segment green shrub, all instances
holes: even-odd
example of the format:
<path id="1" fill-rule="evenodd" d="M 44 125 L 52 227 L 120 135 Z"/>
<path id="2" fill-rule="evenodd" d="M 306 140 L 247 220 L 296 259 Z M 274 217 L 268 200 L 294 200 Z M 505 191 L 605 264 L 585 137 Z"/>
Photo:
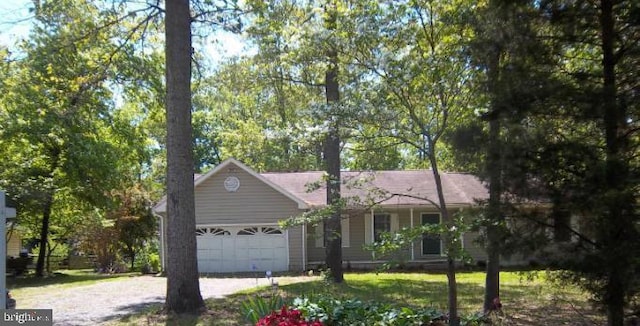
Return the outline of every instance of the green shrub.
<path id="1" fill-rule="evenodd" d="M 285 305 L 285 301 L 278 295 L 275 294 L 270 297 L 266 298 L 258 296 L 254 297 L 249 297 L 244 301 L 240 305 L 240 309 L 245 319 L 255 325 L 261 318 L 270 314 L 274 311 L 278 311 Z"/>
<path id="2" fill-rule="evenodd" d="M 155 253 L 153 253 L 149 255 L 149 264 L 153 272 L 159 272 L 161 268 L 161 263 L 159 254 Z"/>
<path id="3" fill-rule="evenodd" d="M 485 314 L 478 312 L 479 313 L 475 313 L 461 316 L 460 325 L 461 326 L 479 326 L 493 324 L 491 321 Z"/>
<path id="4" fill-rule="evenodd" d="M 418 325 L 428 325 L 433 322 L 446 319 L 445 315 L 433 308 L 414 308 L 404 307 L 400 308 L 385 304 L 373 302 L 366 302 L 356 299 L 349 299 L 343 300 L 337 299 L 327 296 L 319 296 L 310 298 L 307 297 L 294 299 L 291 307 L 300 311 L 307 318 L 311 320 L 318 320 L 327 325 L 341 326 L 344 325 L 395 325 L 399 326 Z"/>

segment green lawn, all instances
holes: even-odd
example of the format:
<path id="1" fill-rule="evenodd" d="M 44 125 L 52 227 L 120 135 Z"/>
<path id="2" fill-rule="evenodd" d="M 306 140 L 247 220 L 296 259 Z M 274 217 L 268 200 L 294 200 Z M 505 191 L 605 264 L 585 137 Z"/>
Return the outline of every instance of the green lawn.
<path id="1" fill-rule="evenodd" d="M 61 270 L 46 277 L 42 278 L 37 278 L 32 275 L 7 278 L 7 287 L 15 297 L 28 298 L 33 294 L 41 292 L 44 288 L 52 291 L 56 289 L 63 288 L 86 285 L 129 277 L 133 275 L 139 275 L 139 273 L 105 274 L 99 274 L 89 269 L 83 270 Z"/>
<path id="2" fill-rule="evenodd" d="M 504 316 L 503 325 L 552 325 L 601 324 L 603 316 L 595 312 L 584 293 L 574 287 L 557 285 L 547 281 L 544 272 L 537 273 L 533 279 L 529 279 L 527 275 L 511 272 L 502 272 L 501 277 L 501 288 Z M 316 277 L 307 282 L 280 285 L 279 294 L 288 299 L 298 296 L 318 294 L 330 294 L 344 298 L 358 298 L 364 300 L 373 300 L 397 305 L 422 306 L 431 306 L 446 310 L 447 294 L 447 285 L 446 276 L 441 274 L 397 273 L 351 273 L 345 275 L 346 284 L 340 285 L 331 285 Z M 143 315 L 127 317 L 117 324 L 130 325 L 142 323 L 149 324 L 184 325 L 246 325 L 238 308 L 241 302 L 252 296 L 269 296 L 272 290 L 263 288 L 233 295 L 227 298 L 207 300 L 208 311 L 199 317 L 168 318 L 159 312 L 159 307 L 153 308 Z M 463 313 L 472 313 L 481 309 L 483 294 L 484 274 L 479 272 L 458 274 L 459 305 Z"/>

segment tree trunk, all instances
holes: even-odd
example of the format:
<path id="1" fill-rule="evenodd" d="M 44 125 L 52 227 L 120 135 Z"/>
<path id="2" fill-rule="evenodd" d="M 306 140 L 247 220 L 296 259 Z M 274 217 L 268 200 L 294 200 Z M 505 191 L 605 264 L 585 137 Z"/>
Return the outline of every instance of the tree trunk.
<path id="1" fill-rule="evenodd" d="M 58 244 L 57 244 L 53 246 L 49 242 L 49 238 L 47 241 L 47 248 L 46 265 L 46 269 L 47 273 L 51 273 L 52 272 L 51 263 L 51 257 L 54 251 Z"/>
<path id="2" fill-rule="evenodd" d="M 449 325 L 454 326 L 458 326 L 460 321 L 459 320 L 457 310 L 457 283 L 456 276 L 455 255 L 456 251 L 451 248 L 453 244 L 450 233 L 447 231 L 454 225 L 448 211 L 441 179 L 437 162 L 436 151 L 436 143 L 431 136 L 427 135 L 429 149 L 426 153 L 429 159 L 436 186 L 438 198 L 439 208 L 443 223 L 445 223 L 447 230 L 444 235 L 445 244 L 450 248 L 447 248 L 447 269 L 448 289 L 449 321 Z"/>
<path id="3" fill-rule="evenodd" d="M 326 222 L 325 228 L 326 250 L 326 262 L 327 266 L 330 270 L 332 278 L 335 283 L 343 283 L 342 252 L 341 215 L 341 197 L 340 188 L 341 182 L 340 159 L 340 143 L 339 130 L 337 118 L 334 117 L 325 140 L 325 159 L 326 171 L 328 175 L 327 186 L 327 202 L 332 208 L 332 214 Z M 326 96 L 328 105 L 337 105 L 339 98 L 339 92 L 337 78 L 337 66 L 333 63 L 326 74 Z"/>
<path id="4" fill-rule="evenodd" d="M 455 260 L 451 257 L 447 257 L 447 268 L 448 290 L 449 318 L 450 318 L 449 323 L 450 326 L 459 326 L 460 322 L 457 311 L 457 284 L 456 273 Z"/>
<path id="5" fill-rule="evenodd" d="M 616 61 L 614 51 L 614 17 L 612 0 L 600 0 L 600 8 L 601 42 L 603 57 L 602 63 L 603 73 L 603 93 L 604 119 L 606 146 L 606 188 L 604 201 L 608 212 L 602 217 L 601 240 L 603 251 L 607 258 L 607 283 L 605 287 L 605 303 L 607 307 L 607 321 L 609 326 L 622 326 L 624 321 L 625 290 L 630 282 L 626 278 L 632 265 L 629 261 L 629 253 L 623 249 L 627 241 L 638 241 L 625 235 L 635 228 L 629 217 L 633 214 L 630 205 L 634 200 L 625 195 L 629 168 L 629 163 L 624 159 L 626 150 L 623 132 L 626 122 L 626 115 L 622 107 L 617 104 L 617 90 L 615 70 Z"/>
<path id="6" fill-rule="evenodd" d="M 490 310 L 495 309 L 494 302 L 500 295 L 500 259 L 501 239 L 500 224 L 502 220 L 501 207 L 501 178 L 499 134 L 500 132 L 500 123 L 496 112 L 489 123 L 489 151 L 487 161 L 487 169 L 489 177 L 489 183 L 488 220 L 486 228 L 487 236 L 487 258 L 485 282 L 485 289 L 484 302 L 483 306 L 485 313 Z"/>
<path id="7" fill-rule="evenodd" d="M 326 262 L 327 266 L 330 270 L 332 279 L 335 283 L 342 283 L 344 280 L 343 276 L 342 259 L 341 209 L 341 200 L 340 187 L 341 183 L 340 158 L 340 135 L 339 137 L 340 118 L 337 105 L 340 99 L 338 77 L 338 56 L 334 45 L 329 45 L 331 49 L 327 51 L 328 67 L 325 76 L 325 89 L 327 105 L 330 106 L 329 111 L 329 129 L 325 141 L 324 150 L 326 171 L 328 175 L 327 186 L 327 202 L 332 208 L 332 213 L 330 218 L 325 222 L 326 258 Z M 336 30 L 337 15 L 335 4 L 328 2 L 325 9 L 327 17 L 325 20 L 325 24 L 328 31 L 332 32 Z"/>
<path id="8" fill-rule="evenodd" d="M 43 277 L 45 274 L 45 267 L 47 252 L 48 237 L 49 229 L 49 224 L 51 215 L 53 200 L 53 192 L 49 191 L 46 195 L 43 206 L 43 216 L 40 237 L 40 244 L 38 256 L 35 273 L 36 277 Z"/>
<path id="9" fill-rule="evenodd" d="M 500 225 L 502 221 L 501 204 L 502 180 L 502 173 L 500 145 L 500 107 L 498 101 L 499 96 L 498 91 L 498 87 L 500 72 L 500 46 L 496 44 L 489 53 L 487 73 L 488 77 L 488 90 L 491 97 L 491 111 L 488 115 L 489 123 L 489 140 L 486 164 L 486 170 L 488 174 L 489 184 L 489 189 L 488 210 L 486 227 L 487 237 L 487 259 L 485 281 L 485 291 L 483 307 L 485 313 L 494 308 L 494 300 L 498 299 L 500 295 L 500 253 L 502 244 L 501 238 Z"/>
<path id="10" fill-rule="evenodd" d="M 40 236 L 40 247 L 37 260 L 35 273 L 36 277 L 43 277 L 45 274 L 45 267 L 47 252 L 49 226 L 55 192 L 50 184 L 50 187 L 45 190 L 45 196 L 42 210 L 43 217 Z M 55 173 L 58 168 L 60 159 L 61 151 L 59 147 L 54 146 L 48 149 L 51 161 L 51 164 L 48 176 L 52 183 L 54 183 L 54 177 Z"/>
<path id="11" fill-rule="evenodd" d="M 165 26 L 166 30 L 166 76 L 167 92 L 166 105 L 167 127 L 167 291 L 165 310 L 171 313 L 193 313 L 202 310 L 204 303 L 199 288 L 199 278 L 196 254 L 194 187 L 193 179 L 194 173 L 192 143 L 191 106 L 191 18 L 189 8 L 189 0 L 168 0 L 166 4 Z"/>
<path id="12" fill-rule="evenodd" d="M 327 202 L 332 208 L 332 214 L 325 222 L 326 258 L 326 264 L 330 271 L 332 279 L 335 283 L 343 283 L 342 253 L 341 207 L 340 198 L 340 183 L 341 185 L 339 150 L 339 137 L 337 137 L 336 132 L 330 132 L 326 140 L 325 151 L 327 172 L 328 176 L 327 185 Z"/>
<path id="13" fill-rule="evenodd" d="M 134 249 L 133 248 L 129 248 L 129 256 L 131 261 L 130 264 L 130 270 L 133 271 L 135 266 L 135 258 L 136 254 Z"/>

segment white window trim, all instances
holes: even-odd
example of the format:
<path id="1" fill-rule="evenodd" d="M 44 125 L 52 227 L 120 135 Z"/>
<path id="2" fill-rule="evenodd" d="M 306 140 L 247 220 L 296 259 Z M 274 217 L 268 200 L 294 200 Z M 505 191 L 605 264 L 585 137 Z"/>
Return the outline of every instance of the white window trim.
<path id="1" fill-rule="evenodd" d="M 375 232 L 373 218 L 375 212 L 371 210 L 371 213 L 364 215 L 365 229 L 365 244 L 372 244 L 375 238 L 374 236 Z M 390 217 L 390 232 L 392 233 L 396 232 L 400 229 L 399 226 L 399 216 L 397 213 L 377 212 L 380 214 L 388 214 Z"/>
<path id="2" fill-rule="evenodd" d="M 342 248 L 346 248 L 350 247 L 350 219 L 347 215 L 343 215 L 341 219 L 342 246 Z M 325 248 L 324 241 L 324 222 L 319 222 L 315 227 L 315 248 Z"/>

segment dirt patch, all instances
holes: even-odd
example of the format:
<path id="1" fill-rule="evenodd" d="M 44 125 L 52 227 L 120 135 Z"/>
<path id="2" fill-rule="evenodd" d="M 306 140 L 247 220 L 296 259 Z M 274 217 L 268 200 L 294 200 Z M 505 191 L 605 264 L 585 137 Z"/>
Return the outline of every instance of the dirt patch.
<path id="1" fill-rule="evenodd" d="M 504 309 L 502 315 L 495 316 L 498 320 L 502 320 L 504 325 L 535 326 L 545 325 L 554 326 L 560 325 L 583 326 L 587 326 L 606 325 L 606 320 L 604 314 L 594 307 L 587 304 L 581 305 L 559 300 L 551 300 L 550 304 L 548 303 L 537 305 L 517 303 Z"/>

